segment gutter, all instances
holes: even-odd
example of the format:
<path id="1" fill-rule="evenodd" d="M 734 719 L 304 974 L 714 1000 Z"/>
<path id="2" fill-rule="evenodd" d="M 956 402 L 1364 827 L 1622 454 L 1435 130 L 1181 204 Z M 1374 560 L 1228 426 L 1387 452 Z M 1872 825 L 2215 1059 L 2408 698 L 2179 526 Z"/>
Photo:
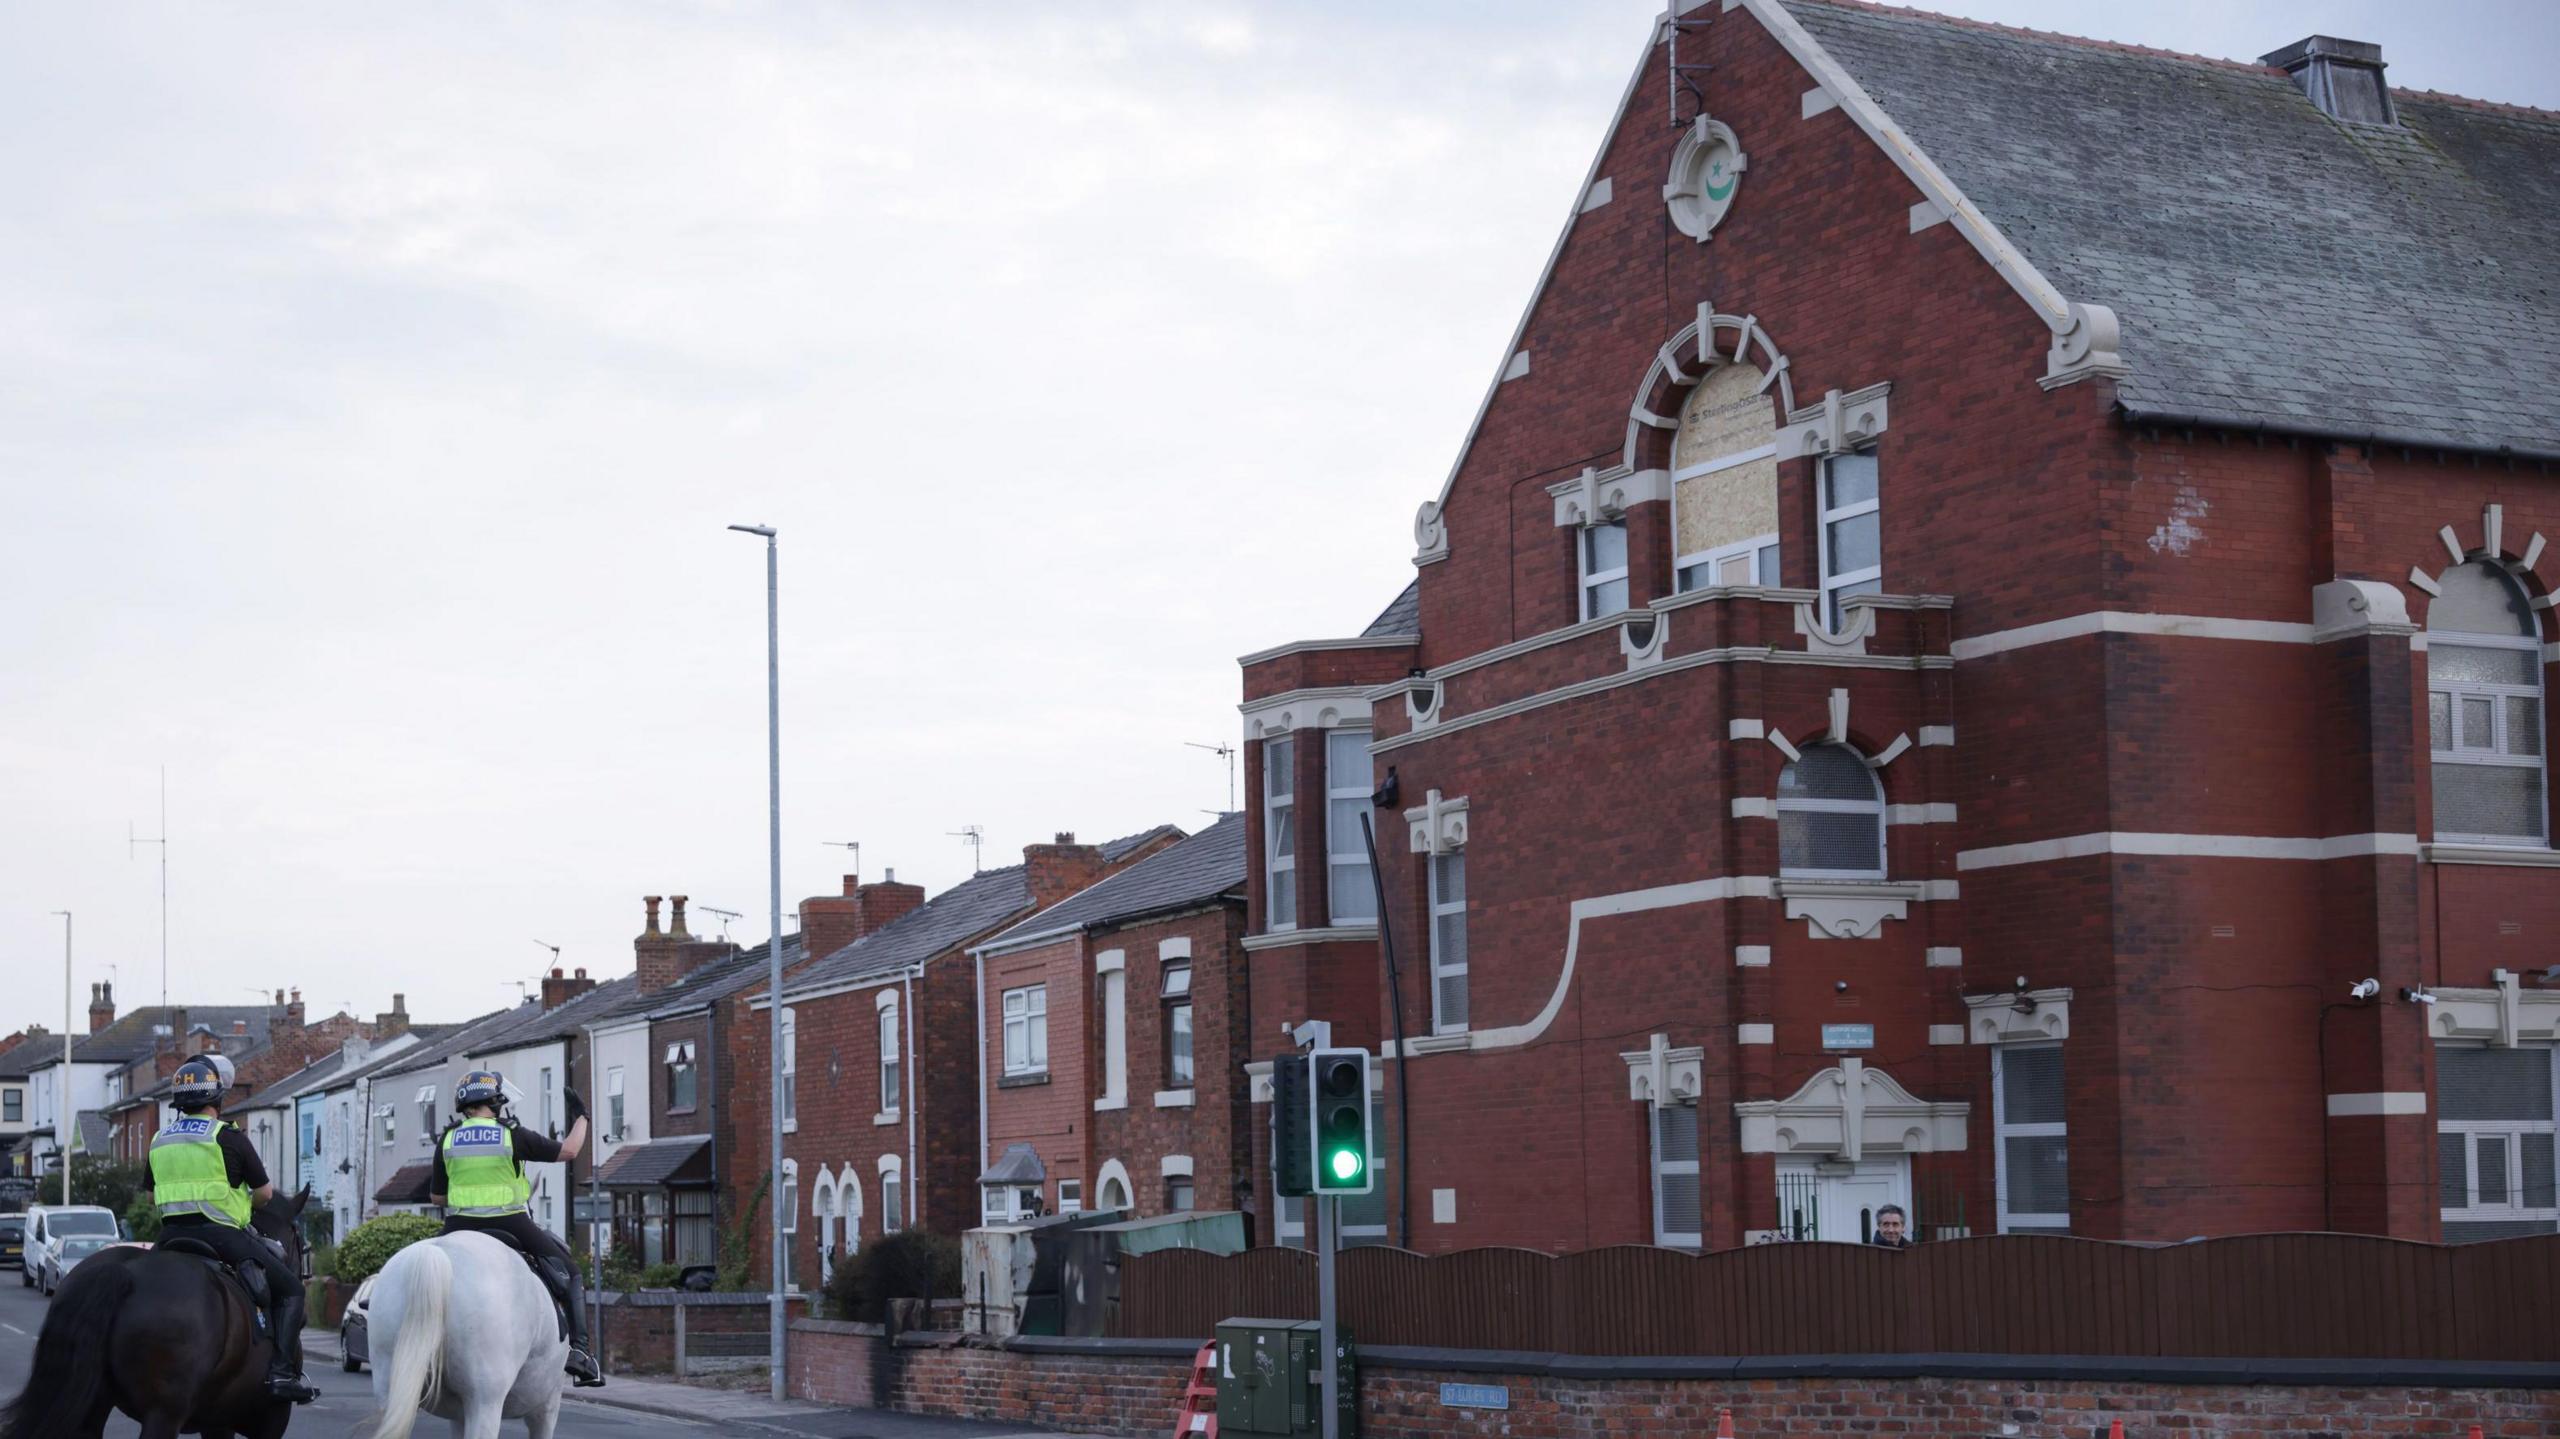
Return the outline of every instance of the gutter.
<path id="1" fill-rule="evenodd" d="M 2348 431 L 2311 422 L 2248 416 L 2232 412 L 2136 410 L 2119 401 L 2116 408 L 2119 419 L 2128 426 L 2152 428 L 2194 428 L 2412 450 L 2427 450 L 2546 464 L 2560 464 L 2560 450 L 2526 446 L 2492 445 L 2390 430 Z"/>

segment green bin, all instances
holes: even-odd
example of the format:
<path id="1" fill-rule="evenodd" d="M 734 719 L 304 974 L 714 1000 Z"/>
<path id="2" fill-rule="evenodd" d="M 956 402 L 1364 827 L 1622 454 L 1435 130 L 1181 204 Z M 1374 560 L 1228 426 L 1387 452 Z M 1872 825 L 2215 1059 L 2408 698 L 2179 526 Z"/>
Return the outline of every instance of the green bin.
<path id="1" fill-rule="evenodd" d="M 1218 1325 L 1216 1357 L 1219 1431 L 1221 1435 L 1312 1436 L 1320 1435 L 1320 1326 L 1314 1321 L 1232 1318 Z M 1339 1372 L 1339 1434 L 1345 1439 L 1356 1437 L 1358 1408 L 1356 1369 L 1351 1359 L 1349 1336 L 1340 1335 Z"/>

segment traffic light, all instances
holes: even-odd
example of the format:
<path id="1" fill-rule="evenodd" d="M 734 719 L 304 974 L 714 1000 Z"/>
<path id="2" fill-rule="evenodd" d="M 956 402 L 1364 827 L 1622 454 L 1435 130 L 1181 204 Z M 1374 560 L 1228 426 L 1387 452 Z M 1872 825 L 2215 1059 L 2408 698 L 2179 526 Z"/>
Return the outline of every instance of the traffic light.
<path id="1" fill-rule="evenodd" d="M 1291 1052 L 1273 1060 L 1272 1160 L 1276 1193 L 1285 1197 L 1305 1196 L 1315 1192 L 1311 1125 L 1313 1108 L 1309 1088 L 1309 1057 Z"/>
<path id="2" fill-rule="evenodd" d="M 1314 1193 L 1332 1195 L 1372 1193 L 1374 1185 L 1370 1117 L 1370 1054 L 1362 1048 L 1316 1050 L 1309 1056 L 1310 1084 L 1313 1091 Z"/>

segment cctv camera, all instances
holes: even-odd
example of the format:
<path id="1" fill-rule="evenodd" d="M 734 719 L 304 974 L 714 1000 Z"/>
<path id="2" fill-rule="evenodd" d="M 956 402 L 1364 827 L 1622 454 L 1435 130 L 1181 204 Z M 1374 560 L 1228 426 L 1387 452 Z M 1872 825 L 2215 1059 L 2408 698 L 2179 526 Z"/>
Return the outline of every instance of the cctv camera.
<path id="1" fill-rule="evenodd" d="M 2366 978 L 2355 983 L 2350 989 L 2350 998 L 2356 1000 L 2365 1000 L 2373 998 L 2379 994 L 2380 986 L 2378 979 Z"/>
<path id="2" fill-rule="evenodd" d="M 2406 1001 L 2419 1004 L 2432 1005 L 2437 1002 L 2436 995 L 2421 988 L 2402 987 L 2399 992 L 2401 997 Z"/>

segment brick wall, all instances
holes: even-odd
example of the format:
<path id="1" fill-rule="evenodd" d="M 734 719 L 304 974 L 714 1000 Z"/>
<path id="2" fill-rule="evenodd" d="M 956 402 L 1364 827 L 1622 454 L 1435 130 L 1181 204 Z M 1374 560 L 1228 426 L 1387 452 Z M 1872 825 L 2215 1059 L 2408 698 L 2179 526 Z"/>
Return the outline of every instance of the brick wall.
<path id="1" fill-rule="evenodd" d="M 1042 946 L 987 957 L 984 962 L 987 1107 L 987 1152 L 991 1162 L 1001 1158 L 1011 1143 L 1029 1143 L 1043 1164 L 1045 1204 L 1054 1213 L 1061 1180 L 1080 1181 L 1087 1196 L 1094 1194 L 1092 1166 L 1087 1157 L 1093 1111 L 1087 1085 L 1092 980 L 1088 940 L 1081 933 Z M 1005 1073 L 1004 997 L 1008 991 L 1045 985 L 1047 1066 L 1032 1074 Z"/>
<path id="2" fill-rule="evenodd" d="M 1090 1147 L 1097 1176 L 1107 1161 L 1117 1160 L 1131 1178 L 1132 1213 L 1147 1217 L 1168 1212 L 1162 1161 L 1170 1155 L 1191 1159 L 1195 1210 L 1239 1209 L 1251 1162 L 1246 1130 L 1250 1108 L 1243 1066 L 1253 1056 L 1248 982 L 1242 948 L 1243 905 L 1234 901 L 1211 910 L 1100 932 L 1090 941 L 1093 950 L 1120 949 L 1125 955 L 1128 1085 L 1127 1108 L 1092 1114 Z M 1168 962 L 1190 965 L 1194 1072 L 1189 1105 L 1158 1105 L 1158 1093 L 1170 1090 L 1161 978 Z M 1097 1095 L 1101 1087 L 1101 1035 L 1097 1019 L 1088 1083 Z M 1160 957 L 1168 941 L 1187 941 L 1189 959 L 1166 961 Z M 1098 1182 L 1085 1198 L 1087 1207 L 1103 1206 Z"/>
<path id="3" fill-rule="evenodd" d="M 682 1306 L 687 1334 L 764 1334 L 770 1323 L 769 1296 L 761 1293 L 694 1294 L 675 1291 L 644 1291 L 633 1293 L 606 1292 L 595 1296 L 601 1312 L 598 1361 L 608 1374 L 670 1374 L 675 1372 L 675 1332 L 677 1308 Z M 804 1299 L 792 1296 L 788 1311 L 795 1320 L 807 1312 Z"/>
<path id="4" fill-rule="evenodd" d="M 2222 1439 L 2297 1439 L 2304 1434 L 2402 1439 L 2423 1435 L 2460 1436 L 2476 1422 L 2490 1435 L 2542 1435 L 2560 1421 L 2560 1394 L 2550 1389 L 2413 1386 L 2343 1376 L 2340 1385 L 2221 1383 L 2170 1384 L 2128 1379 L 1881 1377 L 1773 1377 L 1740 1379 L 1579 1377 L 1450 1364 L 1452 1351 L 1418 1351 L 1409 1356 L 1365 1356 L 1361 1397 L 1361 1432 L 1385 1436 L 1500 1436 L 1504 1439 L 1579 1439 L 1713 1434 L 1719 1410 L 1731 1410 L 1736 1437 L 1892 1433 L 1915 1439 L 2085 1439 L 2121 1418 L 2129 1439 L 2199 1435 Z M 1154 1439 L 1170 1429 L 1191 1360 L 1185 1346 L 1091 1343 L 1074 1352 L 1036 1352 L 958 1344 L 946 1336 L 909 1335 L 892 1344 L 873 1326 L 802 1321 L 792 1326 L 788 1391 L 803 1400 Z M 1500 1386 L 1509 1408 L 1459 1409 L 1440 1402 L 1443 1383 Z"/>

